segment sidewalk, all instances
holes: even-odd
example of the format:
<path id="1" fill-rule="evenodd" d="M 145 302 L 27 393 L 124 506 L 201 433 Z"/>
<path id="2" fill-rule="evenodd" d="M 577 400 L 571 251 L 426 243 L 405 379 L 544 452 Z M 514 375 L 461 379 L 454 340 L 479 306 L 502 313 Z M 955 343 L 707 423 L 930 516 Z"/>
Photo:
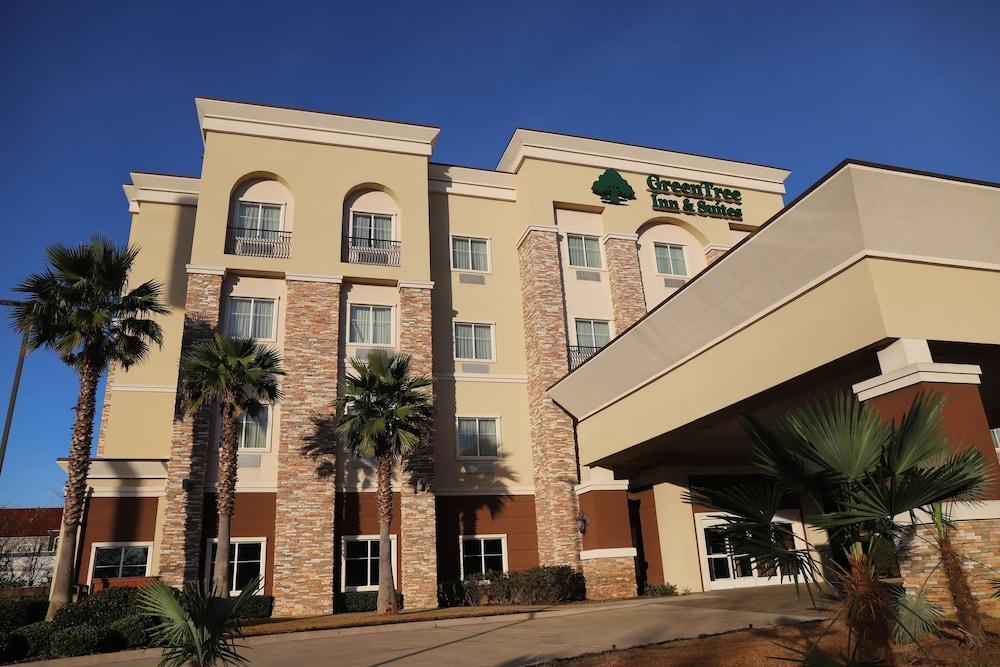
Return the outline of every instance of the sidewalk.
<path id="1" fill-rule="evenodd" d="M 541 661 L 616 648 L 622 648 L 745 628 L 804 622 L 827 616 L 827 612 L 809 609 L 808 597 L 799 601 L 787 586 L 764 589 L 710 593 L 670 598 L 651 598 L 607 603 L 574 605 L 520 614 L 427 621 L 391 625 L 356 627 L 246 638 L 246 655 L 253 665 L 267 666 L 328 664 L 333 661 L 342 666 L 393 665 L 439 667 L 443 665 L 529 665 Z M 147 650 L 40 662 L 48 667 L 76 667 L 111 664 L 128 667 L 156 665 L 160 650 Z"/>

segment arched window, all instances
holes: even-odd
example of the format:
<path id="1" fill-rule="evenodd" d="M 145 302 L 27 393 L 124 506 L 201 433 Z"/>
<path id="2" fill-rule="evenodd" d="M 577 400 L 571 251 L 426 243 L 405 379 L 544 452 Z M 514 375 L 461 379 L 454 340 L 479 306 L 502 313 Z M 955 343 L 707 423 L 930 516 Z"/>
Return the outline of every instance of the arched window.
<path id="1" fill-rule="evenodd" d="M 651 309 L 707 266 L 703 248 L 703 242 L 683 224 L 665 220 L 648 223 L 639 230 L 639 258 L 644 290 L 647 301 L 647 308 Z"/>
<path id="2" fill-rule="evenodd" d="M 385 191 L 369 188 L 365 188 L 352 193 L 345 201 L 345 246 L 346 261 L 352 263 L 398 266 L 400 259 L 400 237 L 398 208 L 394 199 Z"/>
<path id="3" fill-rule="evenodd" d="M 233 192 L 230 211 L 230 222 L 227 229 L 226 250 L 228 254 L 259 257 L 286 258 L 290 255 L 293 206 L 290 194 L 285 186 L 277 180 L 265 179 L 252 179 L 241 184 Z"/>

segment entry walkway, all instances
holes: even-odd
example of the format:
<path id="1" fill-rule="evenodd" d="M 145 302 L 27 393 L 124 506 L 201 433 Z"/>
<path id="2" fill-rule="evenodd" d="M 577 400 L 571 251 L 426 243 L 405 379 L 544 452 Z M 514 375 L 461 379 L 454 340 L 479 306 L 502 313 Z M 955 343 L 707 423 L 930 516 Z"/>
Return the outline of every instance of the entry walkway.
<path id="1" fill-rule="evenodd" d="M 829 616 L 829 609 L 813 609 L 805 592 L 799 600 L 792 586 L 777 586 L 698 594 L 669 598 L 649 598 L 608 603 L 571 605 L 533 613 L 499 617 L 456 619 L 387 626 L 365 627 L 247 638 L 245 654 L 254 666 L 271 667 L 293 664 L 298 666 L 336 664 L 343 667 L 380 666 L 420 667 L 501 665 L 512 667 L 594 652 L 743 629 L 796 623 Z M 49 667 L 110 664 L 122 667 L 155 666 L 159 652 L 145 651 L 45 662 Z"/>

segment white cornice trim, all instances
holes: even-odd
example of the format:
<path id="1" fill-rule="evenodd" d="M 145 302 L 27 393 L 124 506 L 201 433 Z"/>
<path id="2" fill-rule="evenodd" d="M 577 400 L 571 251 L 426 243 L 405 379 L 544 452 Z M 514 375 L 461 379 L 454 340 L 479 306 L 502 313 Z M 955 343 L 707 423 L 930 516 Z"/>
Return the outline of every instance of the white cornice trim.
<path id="1" fill-rule="evenodd" d="M 710 244 L 705 246 L 704 253 L 707 254 L 712 251 L 717 251 L 728 252 L 733 246 L 729 246 L 717 244 Z"/>
<path id="2" fill-rule="evenodd" d="M 642 174 L 657 173 L 687 180 L 711 182 L 782 194 L 786 193 L 783 183 L 790 171 L 779 168 L 682 153 L 660 149 L 630 145 L 595 139 L 518 128 L 514 133 L 497 166 L 498 171 L 516 173 L 525 160 L 529 158 L 603 168 L 610 168 Z"/>
<path id="3" fill-rule="evenodd" d="M 573 488 L 577 496 L 581 495 L 588 492 L 597 491 L 628 491 L 629 485 L 629 480 L 604 480 L 602 481 L 588 481 L 578 484 Z"/>
<path id="4" fill-rule="evenodd" d="M 172 393 L 176 392 L 176 385 L 162 385 L 140 384 L 123 384 L 113 383 L 108 386 L 113 391 L 142 392 L 165 393 Z"/>
<path id="5" fill-rule="evenodd" d="M 380 120 L 204 98 L 195 98 L 203 140 L 209 131 L 224 133 L 352 147 L 425 156 L 430 156 L 440 129 L 434 127 Z"/>
<path id="6" fill-rule="evenodd" d="M 165 497 L 166 493 L 165 489 L 156 489 L 149 487 L 125 487 L 109 488 L 105 489 L 92 487 L 90 496 L 96 498 L 129 497 Z"/>
<path id="7" fill-rule="evenodd" d="M 491 488 L 477 487 L 452 487 L 436 488 L 434 491 L 435 495 L 442 496 L 493 496 L 516 495 L 534 495 L 535 491 L 533 486 L 511 486 Z"/>
<path id="8" fill-rule="evenodd" d="M 460 373 L 437 373 L 433 376 L 435 380 L 446 381 L 506 383 L 517 383 L 522 384 L 527 383 L 527 375 L 509 374 L 482 374 Z"/>
<path id="9" fill-rule="evenodd" d="M 625 547 L 621 548 L 610 548 L 583 550 L 580 553 L 580 560 L 589 560 L 605 558 L 613 558 L 634 557 L 638 554 L 636 548 L 632 547 Z"/>
<path id="10" fill-rule="evenodd" d="M 287 273 L 285 276 L 286 281 L 311 282 L 341 284 L 343 280 L 342 276 L 315 274 L 309 274 Z"/>
<path id="11" fill-rule="evenodd" d="M 216 267 L 202 266 L 189 264 L 185 266 L 187 274 L 196 274 L 215 275 L 224 276 L 226 272 L 226 269 L 222 267 Z"/>
<path id="12" fill-rule="evenodd" d="M 518 249 L 523 242 L 531 232 L 535 232 L 558 233 L 559 229 L 556 225 L 528 225 L 519 237 L 515 245 Z"/>
<path id="13" fill-rule="evenodd" d="M 430 290 L 434 288 L 434 281 L 416 281 L 400 280 L 398 283 L 398 288 L 425 289 Z"/>
<path id="14" fill-rule="evenodd" d="M 429 167 L 428 191 L 453 195 L 459 195 L 512 202 L 516 200 L 516 191 L 513 175 L 507 173 L 436 164 L 431 163 Z"/>
<path id="15" fill-rule="evenodd" d="M 87 479 L 165 479 L 167 475 L 167 459 L 110 459 L 96 458 L 91 461 Z M 57 459 L 57 464 L 63 471 L 67 471 L 68 459 Z"/>
<path id="16" fill-rule="evenodd" d="M 195 177 L 178 176 L 137 172 L 131 172 L 132 183 L 122 185 L 129 204 L 129 211 L 134 214 L 141 211 L 140 203 L 145 202 L 170 204 L 186 206 L 197 206 L 199 197 L 200 179 Z"/>
<path id="17" fill-rule="evenodd" d="M 621 240 L 637 242 L 639 237 L 638 238 L 638 234 L 609 233 L 602 236 L 602 243 L 606 243 L 610 240 Z"/>
<path id="18" fill-rule="evenodd" d="M 904 367 L 852 385 L 852 389 L 859 399 L 863 401 L 923 382 L 954 384 L 980 384 L 981 367 L 977 365 L 938 363 L 915 363 Z"/>
<path id="19" fill-rule="evenodd" d="M 994 519 L 1000 519 L 1000 499 L 975 502 L 952 502 L 944 503 L 945 516 L 952 521 L 960 521 Z M 923 525 L 933 523 L 933 521 L 928 513 L 923 511 L 917 511 L 914 518 L 908 513 L 896 515 L 893 519 L 894 523 L 904 525 Z"/>

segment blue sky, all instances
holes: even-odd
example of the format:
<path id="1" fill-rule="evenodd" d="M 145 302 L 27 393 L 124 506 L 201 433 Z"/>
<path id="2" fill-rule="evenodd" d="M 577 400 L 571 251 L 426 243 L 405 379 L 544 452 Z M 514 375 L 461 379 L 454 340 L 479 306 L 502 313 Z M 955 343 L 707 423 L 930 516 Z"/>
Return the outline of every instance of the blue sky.
<path id="1" fill-rule="evenodd" d="M 515 126 L 545 129 L 788 167 L 788 201 L 846 156 L 1000 182 L 1000 81 L 1000 3 L 992 2 L 612 2 L 369 3 L 225 2 L 5 2 L 0 9 L 0 175 L 6 234 L 0 249 L 0 291 L 6 296 L 20 278 L 43 267 L 43 247 L 52 242 L 77 243 L 96 231 L 126 241 L 129 218 L 120 186 L 134 169 L 199 175 L 202 148 L 192 98 L 204 95 L 435 124 L 442 128 L 434 160 L 493 168 Z M 48 352 L 37 352 L 27 362 L 9 448 L 0 483 L 0 507 L 61 503 L 63 476 L 53 459 L 66 454 L 77 387 L 75 377 Z M 0 332 L 0 405 L 5 405 L 19 339 L 5 327 Z"/>

